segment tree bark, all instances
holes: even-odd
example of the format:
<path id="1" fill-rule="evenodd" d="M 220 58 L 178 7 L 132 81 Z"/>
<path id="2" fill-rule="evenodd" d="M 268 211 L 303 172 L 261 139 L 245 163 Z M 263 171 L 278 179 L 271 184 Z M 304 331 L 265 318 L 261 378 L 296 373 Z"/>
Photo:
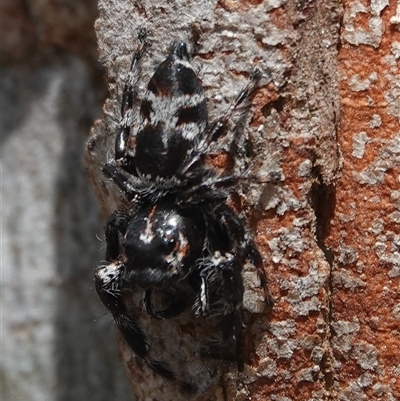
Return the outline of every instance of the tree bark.
<path id="1" fill-rule="evenodd" d="M 102 1 L 96 26 L 100 59 L 106 68 L 110 95 L 104 107 L 104 118 L 93 129 L 86 154 L 88 170 L 100 201 L 104 220 L 126 202 L 114 186 L 99 174 L 111 151 L 119 116 L 120 96 L 133 51 L 138 27 L 147 26 L 152 44 L 144 63 L 143 87 L 175 39 L 193 44 L 194 58 L 206 90 L 211 122 L 226 110 L 256 65 L 264 75 L 247 114 L 238 113 L 231 126 L 241 125 L 253 146 L 236 160 L 235 172 L 249 171 L 262 177 L 282 177 L 279 182 L 240 188 L 234 204 L 246 220 L 263 255 L 274 307 L 262 310 L 252 271 L 244 271 L 247 333 L 245 338 L 246 370 L 239 374 L 234 363 L 199 357 L 199 345 L 206 337 L 199 322 L 190 313 L 164 322 L 142 319 L 156 353 L 198 383 L 198 393 L 190 397 L 136 364 L 131 353 L 119 339 L 120 352 L 137 399 L 269 400 L 400 400 L 399 313 L 399 224 L 400 220 L 399 159 L 399 76 L 400 10 L 394 0 L 298 1 L 293 0 L 247 1 Z M 77 400 L 132 399 L 115 354 L 111 318 L 100 306 L 92 285 L 93 268 L 101 258 L 102 226 L 79 159 L 91 120 L 97 116 L 102 92 L 92 27 L 96 12 L 94 2 L 73 0 L 67 2 L 4 0 L 1 5 L 3 18 L 1 26 L 2 173 L 1 382 L 3 400 Z M 217 168 L 225 169 L 227 136 L 220 144 L 212 161 Z"/>
<path id="2" fill-rule="evenodd" d="M 400 114 L 399 91 L 400 86 L 399 73 L 400 10 L 395 1 L 372 1 L 367 3 L 346 1 L 341 34 L 341 46 L 339 54 L 340 93 L 342 106 L 341 123 L 337 138 L 343 157 L 341 174 L 336 183 L 335 210 L 325 244 L 333 251 L 334 261 L 331 279 L 331 335 L 330 344 L 334 370 L 332 389 L 340 400 L 394 400 L 400 398 L 399 309 L 400 291 L 400 263 L 399 240 L 400 205 L 399 178 L 400 158 L 399 125 Z"/>
<path id="3" fill-rule="evenodd" d="M 260 308 L 250 274 L 243 273 L 246 285 L 245 304 L 247 319 L 245 346 L 246 363 L 244 372 L 238 372 L 234 363 L 206 361 L 198 355 L 202 334 L 200 325 L 189 313 L 179 319 L 159 322 L 143 317 L 142 322 L 156 351 L 179 372 L 185 372 L 198 386 L 198 392 L 190 397 L 138 365 L 123 342 L 118 342 L 136 399 L 187 400 L 367 400 L 400 398 L 399 313 L 399 225 L 400 220 L 399 161 L 399 42 L 400 11 L 394 1 L 373 1 L 368 5 L 360 1 L 226 1 L 180 2 L 109 0 L 99 2 L 100 16 L 96 24 L 100 58 L 107 71 L 110 95 L 104 107 L 104 118 L 93 128 L 86 158 L 90 174 L 105 216 L 125 203 L 120 193 L 98 173 L 112 147 L 118 121 L 121 92 L 134 48 L 137 29 L 144 26 L 149 30 L 152 44 L 143 65 L 145 85 L 157 65 L 164 59 L 170 44 L 177 40 L 191 42 L 207 96 L 211 122 L 224 112 L 244 83 L 249 72 L 257 65 L 263 76 L 249 112 L 232 123 L 242 125 L 252 144 L 251 157 L 244 152 L 234 168 L 239 172 L 247 169 L 261 177 L 282 177 L 279 183 L 253 185 L 239 190 L 239 210 L 248 223 L 262 252 L 274 305 L 272 311 Z M 218 151 L 225 151 L 223 142 Z"/>
<path id="4" fill-rule="evenodd" d="M 286 397 L 297 399 L 323 399 L 329 396 L 332 383 L 333 364 L 330 343 L 331 330 L 330 285 L 332 262 L 330 252 L 324 242 L 334 207 L 334 184 L 339 172 L 340 154 L 337 142 L 338 119 L 340 115 L 337 63 L 341 6 L 337 1 L 301 2 L 194 2 L 143 1 L 139 5 L 129 0 L 99 1 L 100 16 L 96 24 L 100 59 L 107 71 L 110 95 L 104 107 L 104 118 L 93 128 L 86 159 L 90 174 L 105 216 L 127 204 L 116 188 L 98 173 L 112 148 L 118 124 L 121 92 L 136 43 L 137 29 L 147 27 L 152 44 L 144 61 L 142 86 L 146 84 L 154 69 L 165 57 L 172 41 L 185 41 L 191 44 L 207 96 L 211 122 L 222 115 L 245 83 L 249 73 L 257 66 L 263 75 L 249 113 L 240 115 L 232 124 L 243 125 L 252 145 L 251 158 L 243 154 L 234 167 L 238 173 L 248 168 L 260 177 L 282 177 L 279 183 L 253 185 L 239 191 L 242 216 L 246 218 L 263 255 L 271 293 L 275 303 L 272 313 L 258 304 L 250 273 L 244 275 L 246 285 L 245 304 L 247 319 L 245 347 L 246 363 L 244 372 L 240 373 L 234 363 L 206 360 L 199 356 L 201 340 L 205 337 L 200 323 L 188 312 L 178 319 L 158 321 L 143 316 L 140 321 L 157 356 L 170 364 L 179 375 L 185 375 L 198 386 L 198 392 L 190 397 L 169 383 L 140 366 L 121 340 L 120 349 L 137 400 L 153 399 L 172 400 L 262 399 Z M 224 142 L 218 150 L 224 152 Z"/>

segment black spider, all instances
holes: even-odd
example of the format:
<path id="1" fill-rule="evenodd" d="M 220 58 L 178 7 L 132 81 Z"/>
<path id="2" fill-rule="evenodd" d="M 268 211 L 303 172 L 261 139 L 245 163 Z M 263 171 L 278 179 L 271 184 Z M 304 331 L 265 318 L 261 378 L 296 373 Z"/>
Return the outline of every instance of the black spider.
<path id="1" fill-rule="evenodd" d="M 132 108 L 139 103 L 136 84 L 139 77 L 138 68 L 146 46 L 145 34 L 142 30 L 139 35 L 141 46 L 134 56 L 122 97 L 121 121 L 115 144 L 115 160 L 103 167 L 104 176 L 112 179 L 126 195 L 132 205 L 131 213 L 114 212 L 108 220 L 105 233 L 107 246 L 106 264 L 98 267 L 95 273 L 96 290 L 101 301 L 111 313 L 119 330 L 132 351 L 157 373 L 172 381 L 179 381 L 165 364 L 150 358 L 145 334 L 139 326 L 137 317 L 127 305 L 125 290 L 144 290 L 143 302 L 147 313 L 156 318 L 172 318 L 191 305 L 197 316 L 212 316 L 218 320 L 224 342 L 234 341 L 239 348 L 243 326 L 241 307 L 244 289 L 241 272 L 244 264 L 249 261 L 257 267 L 262 286 L 266 285 L 261 257 L 239 217 L 226 203 L 230 191 L 243 177 L 232 175 L 219 176 L 210 168 L 206 167 L 203 160 L 212 142 L 216 141 L 226 130 L 226 124 L 235 110 L 252 92 L 260 75 L 258 70 L 252 74 L 249 81 L 227 113 L 212 125 L 208 125 L 207 106 L 201 83 L 191 65 L 186 43 L 176 43 L 165 61 L 159 65 L 150 81 L 140 107 L 140 117 L 137 122 Z"/>

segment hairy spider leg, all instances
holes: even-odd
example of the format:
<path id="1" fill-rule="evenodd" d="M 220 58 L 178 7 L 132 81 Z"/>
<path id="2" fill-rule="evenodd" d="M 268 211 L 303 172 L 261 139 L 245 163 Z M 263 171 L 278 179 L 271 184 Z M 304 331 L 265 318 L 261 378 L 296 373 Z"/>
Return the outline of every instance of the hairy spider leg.
<path id="1" fill-rule="evenodd" d="M 193 291 L 193 287 L 187 291 L 181 290 L 183 291 L 171 291 L 167 295 L 164 290 L 162 297 L 167 306 L 165 309 L 160 310 L 156 310 L 153 304 L 153 297 L 154 289 L 148 289 L 144 291 L 143 299 L 143 303 L 147 314 L 157 319 L 169 319 L 175 317 L 179 315 L 187 308 L 188 304 L 188 299 Z"/>
<path id="2" fill-rule="evenodd" d="M 141 28 L 138 33 L 139 49 L 134 53 L 126 81 L 124 85 L 120 112 L 121 114 L 121 119 L 120 126 L 115 139 L 115 160 L 125 171 L 136 175 L 135 161 L 133 155 L 128 154 L 128 142 L 131 130 L 131 127 L 135 119 L 133 112 L 133 107 L 139 103 L 138 94 L 138 88 L 137 84 L 140 78 L 140 67 L 141 61 L 148 44 L 146 40 L 147 34 L 145 29 Z"/>
<path id="3" fill-rule="evenodd" d="M 176 377 L 173 371 L 162 362 L 154 360 L 148 356 L 148 351 L 149 347 L 144 332 L 140 327 L 134 315 L 127 308 L 124 301 L 122 280 L 124 271 L 124 263 L 118 260 L 106 259 L 107 265 L 102 265 L 97 268 L 95 272 L 95 288 L 101 302 L 109 311 L 113 317 L 115 323 L 126 343 L 136 356 L 140 358 L 153 371 L 171 382 L 180 386 L 183 391 L 188 392 L 194 392 L 195 389 L 193 385 Z M 127 215 L 122 213 L 114 213 L 107 222 L 106 231 L 105 229 L 107 246 L 106 257 L 113 257 L 120 254 L 119 240 L 120 236 L 126 228 L 126 223 Z"/>
<path id="4" fill-rule="evenodd" d="M 225 204 L 221 204 L 219 207 L 219 211 L 225 220 L 229 236 L 236 239 L 238 246 L 236 250 L 238 252 L 249 262 L 254 266 L 260 283 L 260 287 L 264 290 L 265 303 L 271 306 L 273 302 L 268 289 L 268 281 L 261 255 L 254 241 L 245 228 L 241 219 L 234 213 L 230 207 Z"/>
<path id="5" fill-rule="evenodd" d="M 201 281 L 199 294 L 195 306 L 196 314 L 215 316 L 219 317 L 219 325 L 224 343 L 231 338 L 235 339 L 237 346 L 241 346 L 242 323 L 241 308 L 244 290 L 242 276 L 243 257 L 241 247 L 244 236 L 244 227 L 242 222 L 234 216 L 234 211 L 224 204 L 218 204 L 206 212 L 209 230 L 208 237 L 208 245 L 210 256 L 202 260 L 199 265 L 199 274 Z"/>
<path id="6" fill-rule="evenodd" d="M 103 165 L 102 172 L 105 177 L 112 179 L 113 182 L 127 195 L 128 199 L 132 201 L 136 197 L 140 197 L 141 191 L 137 188 L 131 183 L 132 177 L 130 179 L 120 172 L 116 167 L 109 164 Z M 136 176 L 132 178 L 137 178 Z"/>
<path id="7" fill-rule="evenodd" d="M 225 204 L 220 204 L 217 212 L 222 215 L 226 222 L 227 231 L 231 237 L 236 239 L 241 255 L 254 266 L 255 266 L 260 283 L 262 288 L 267 288 L 267 279 L 261 255 L 251 237 L 246 231 L 242 221 L 232 210 L 230 207 Z"/>
<path id="8" fill-rule="evenodd" d="M 252 95 L 261 76 L 261 72 L 259 69 L 255 69 L 251 74 L 248 81 L 243 89 L 239 93 L 232 105 L 228 109 L 221 118 L 220 118 L 209 127 L 206 132 L 199 148 L 185 164 L 184 163 L 179 171 L 179 175 L 185 175 L 188 170 L 199 161 L 199 160 L 208 150 L 211 143 L 217 141 L 222 134 L 227 131 L 227 123 L 241 104 Z"/>
<path id="9" fill-rule="evenodd" d="M 228 175 L 226 176 L 221 176 L 211 177 L 205 180 L 199 184 L 192 186 L 182 191 L 182 197 L 187 203 L 199 201 L 197 200 L 202 199 L 200 200 L 209 199 L 226 199 L 228 191 L 225 190 L 233 187 L 237 184 L 242 181 L 257 181 L 259 177 L 251 175 Z"/>
<path id="10" fill-rule="evenodd" d="M 208 213 L 209 227 L 220 227 L 219 231 L 210 235 L 209 244 L 211 252 L 216 249 L 210 257 L 202 260 L 199 265 L 201 283 L 200 292 L 196 300 L 194 308 L 197 315 L 215 315 L 220 317 L 219 327 L 222 333 L 222 343 L 227 343 L 228 338 L 234 338 L 236 346 L 236 358 L 239 370 L 243 369 L 244 360 L 242 350 L 244 330 L 242 311 L 242 304 L 244 289 L 241 275 L 244 264 L 247 260 L 255 266 L 261 287 L 265 291 L 266 302 L 271 303 L 267 287 L 267 280 L 261 256 L 253 241 L 246 231 L 242 221 L 228 205 L 222 203 Z M 210 342 L 208 354 L 216 353 L 221 346 L 221 342 L 219 341 L 214 344 Z M 221 245 L 221 235 L 224 231 L 227 234 L 222 237 L 230 239 L 230 244 Z M 222 282 L 222 286 L 214 287 Z M 220 248 L 226 252 L 219 252 Z"/>
<path id="11" fill-rule="evenodd" d="M 119 237 L 125 233 L 130 220 L 130 216 L 124 213 L 118 212 L 114 212 L 109 218 L 106 226 L 105 235 L 107 245 L 106 252 L 106 260 L 107 262 L 116 260 L 119 256 L 121 250 Z"/>
<path id="12" fill-rule="evenodd" d="M 243 223 L 231 208 L 224 203 L 220 203 L 207 212 L 207 225 L 211 231 L 208 235 L 209 247 L 211 255 L 210 257 L 202 261 L 199 267 L 202 284 L 199 296 L 197 300 L 198 304 L 197 308 L 200 314 L 206 314 L 210 311 L 208 288 L 210 283 L 216 280 L 213 274 L 225 273 L 225 269 L 229 274 L 222 278 L 226 285 L 227 290 L 224 298 L 234 306 L 226 309 L 233 310 L 237 309 L 236 305 L 241 303 L 243 296 L 243 285 L 241 282 L 241 272 L 243 264 L 247 259 L 251 259 L 252 264 L 255 260 L 258 266 L 256 267 L 263 271 L 261 257 L 254 243 L 247 234 Z M 228 282 L 235 282 L 234 287 L 230 288 L 232 284 Z M 218 269 L 212 269 L 212 266 L 218 266 Z M 239 261 L 238 267 L 233 263 Z M 260 283 L 263 285 L 264 281 Z"/>

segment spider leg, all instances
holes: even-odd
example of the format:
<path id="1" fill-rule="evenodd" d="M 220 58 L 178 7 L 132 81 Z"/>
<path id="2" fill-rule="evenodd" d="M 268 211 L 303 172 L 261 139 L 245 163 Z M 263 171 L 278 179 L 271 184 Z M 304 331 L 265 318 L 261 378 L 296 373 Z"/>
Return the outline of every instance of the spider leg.
<path id="1" fill-rule="evenodd" d="M 201 281 L 200 290 L 194 307 L 197 315 L 217 315 L 222 335 L 222 341 L 228 349 L 231 339 L 235 340 L 236 350 L 236 359 L 240 370 L 243 366 L 242 346 L 244 329 L 242 307 L 244 288 L 242 274 L 242 270 L 247 261 L 255 266 L 260 281 L 260 285 L 264 290 L 266 302 L 270 300 L 267 288 L 267 282 L 261 256 L 250 236 L 246 231 L 242 221 L 226 204 L 222 203 L 207 213 L 209 233 L 209 247 L 212 252 L 211 256 L 200 261 L 199 268 L 199 274 Z M 216 344 L 220 349 L 224 351 L 220 344 Z"/>
<path id="2" fill-rule="evenodd" d="M 171 369 L 161 362 L 150 358 L 148 354 L 148 344 L 144 332 L 140 327 L 135 316 L 128 310 L 124 302 L 122 283 L 122 277 L 124 269 L 123 263 L 117 261 L 104 266 L 100 266 L 96 269 L 95 276 L 95 287 L 100 300 L 112 315 L 117 327 L 122 335 L 124 340 L 136 356 L 140 358 L 151 370 L 170 381 L 179 385 L 183 391 L 189 392 L 193 392 L 194 388 L 191 384 L 177 378 Z"/>
<path id="3" fill-rule="evenodd" d="M 269 305 L 272 301 L 272 300 L 268 291 L 268 283 L 261 255 L 256 246 L 252 238 L 246 230 L 241 219 L 225 204 L 220 204 L 215 213 L 220 216 L 225 226 L 229 236 L 234 240 L 234 248 L 236 253 L 242 255 L 245 261 L 250 262 L 255 267 L 260 283 L 260 287 L 264 289 L 265 301 Z"/>
<path id="4" fill-rule="evenodd" d="M 167 305 L 164 309 L 157 311 L 153 303 L 153 297 L 154 289 L 147 289 L 144 293 L 143 298 L 143 302 L 146 313 L 153 317 L 157 319 L 168 319 L 177 316 L 182 313 L 187 306 L 186 297 L 184 292 L 180 292 L 174 291 L 170 294 L 166 294 L 164 290 L 163 299 Z"/>
<path id="5" fill-rule="evenodd" d="M 110 217 L 106 225 L 105 234 L 106 241 L 107 245 L 106 254 L 106 261 L 110 262 L 116 260 L 119 256 L 121 251 L 120 242 L 120 236 L 125 234 L 130 218 L 130 216 L 126 214 L 118 212 L 114 212 Z"/>
<path id="6" fill-rule="evenodd" d="M 244 101 L 249 98 L 253 92 L 258 82 L 261 77 L 261 70 L 255 69 L 251 74 L 248 81 L 243 89 L 239 93 L 235 101 L 220 119 L 215 122 L 207 133 L 205 138 L 206 142 L 206 146 L 208 147 L 210 143 L 217 140 L 226 129 L 227 122 L 229 121 L 233 114 Z"/>
<path id="7" fill-rule="evenodd" d="M 192 385 L 176 377 L 172 370 L 163 363 L 152 359 L 148 354 L 148 345 L 146 337 L 135 316 L 126 306 L 124 301 L 123 284 L 124 263 L 118 259 L 121 253 L 120 240 L 120 235 L 125 233 L 128 224 L 130 219 L 129 215 L 121 213 L 114 213 L 109 219 L 106 226 L 106 239 L 107 243 L 106 260 L 108 264 L 97 267 L 94 274 L 95 282 L 95 288 L 101 302 L 108 310 L 111 314 L 120 332 L 126 343 L 137 357 L 138 357 L 153 371 L 170 381 L 179 385 L 183 391 L 190 392 L 195 391 Z"/>
<path id="8" fill-rule="evenodd" d="M 258 177 L 250 175 L 229 175 L 223 176 L 211 177 L 198 184 L 191 187 L 183 191 L 181 196 L 186 202 L 190 203 L 206 199 L 217 199 L 226 198 L 229 191 L 228 189 L 233 187 L 237 184 L 242 181 L 254 181 L 259 180 Z"/>
<path id="9" fill-rule="evenodd" d="M 200 273 L 201 284 L 199 294 L 194 307 L 196 314 L 207 316 L 216 317 L 220 334 L 222 339 L 217 338 L 210 342 L 207 347 L 203 350 L 203 354 L 226 359 L 234 359 L 237 361 L 239 370 L 242 370 L 244 365 L 242 356 L 243 330 L 242 304 L 244 288 L 241 274 L 242 266 L 233 254 L 229 254 L 222 255 L 217 251 L 213 256 L 202 261 L 202 265 Z M 232 344 L 235 348 L 235 352 L 232 354 Z"/>
<path id="10" fill-rule="evenodd" d="M 127 344 L 138 357 L 145 359 L 147 354 L 148 348 L 144 333 L 139 326 L 136 320 L 128 310 L 124 302 L 122 290 L 122 277 L 124 269 L 124 263 L 117 261 L 98 267 L 95 272 L 95 287 L 100 300 L 112 315 L 118 328 Z"/>
<path id="11" fill-rule="evenodd" d="M 229 311 L 237 309 L 237 305 L 241 304 L 243 296 L 243 286 L 241 272 L 244 260 L 241 245 L 244 235 L 244 230 L 243 223 L 227 205 L 223 203 L 219 203 L 209 209 L 204 211 L 206 217 L 208 234 L 208 247 L 210 255 L 200 261 L 198 269 L 201 281 L 200 292 L 197 301 L 196 309 L 198 314 L 205 315 L 209 314 L 213 308 L 210 298 L 211 289 L 214 283 L 222 283 L 224 286 L 217 290 L 219 293 L 219 299 L 226 301 L 227 305 L 220 305 L 221 311 L 216 313 L 224 314 Z"/>
<path id="12" fill-rule="evenodd" d="M 139 47 L 133 56 L 127 79 L 124 85 L 121 106 L 121 120 L 119 129 L 116 136 L 115 145 L 115 160 L 125 171 L 136 175 L 135 161 L 133 155 L 129 154 L 128 143 L 131 130 L 131 127 L 135 121 L 135 117 L 133 113 L 133 108 L 138 102 L 138 92 L 137 83 L 140 77 L 140 66 L 142 58 L 148 44 L 146 40 L 147 33 L 145 29 L 141 28 L 138 33 Z"/>
<path id="13" fill-rule="evenodd" d="M 142 196 L 142 191 L 134 186 L 131 181 L 137 177 L 131 177 L 129 178 L 120 172 L 118 168 L 109 164 L 105 164 L 102 171 L 105 177 L 112 179 L 115 184 L 127 195 L 129 200 L 133 200 Z"/>
<path id="14" fill-rule="evenodd" d="M 241 266 L 237 262 L 235 256 L 229 253 L 223 255 L 217 250 L 213 255 L 202 260 L 199 266 L 200 273 L 199 274 L 201 282 L 199 294 L 196 301 L 195 308 L 196 314 L 205 316 L 209 315 L 220 316 L 235 312 L 240 306 L 243 296 L 243 286 L 242 279 L 240 274 L 241 270 Z"/>
<path id="15" fill-rule="evenodd" d="M 259 69 L 255 69 L 251 74 L 247 83 L 243 89 L 239 93 L 234 102 L 224 114 L 224 115 L 211 125 L 205 134 L 198 149 L 186 163 L 182 165 L 181 168 L 178 173 L 184 175 L 208 150 L 211 143 L 217 141 L 222 134 L 227 131 L 227 124 L 234 113 L 244 101 L 250 97 L 261 77 L 261 72 Z"/>

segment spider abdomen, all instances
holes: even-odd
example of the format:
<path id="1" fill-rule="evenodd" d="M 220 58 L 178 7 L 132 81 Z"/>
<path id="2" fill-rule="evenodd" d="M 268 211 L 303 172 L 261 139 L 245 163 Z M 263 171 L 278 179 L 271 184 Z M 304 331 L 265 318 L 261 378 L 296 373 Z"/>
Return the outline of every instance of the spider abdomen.
<path id="1" fill-rule="evenodd" d="M 207 106 L 201 82 L 195 73 L 190 63 L 186 44 L 178 43 L 173 48 L 169 56 L 156 70 L 148 85 L 146 94 L 141 106 L 140 113 L 142 120 L 137 134 L 135 154 L 137 171 L 141 174 L 156 177 L 172 177 L 187 159 L 191 150 L 196 148 L 196 144 L 200 142 L 207 127 Z"/>

